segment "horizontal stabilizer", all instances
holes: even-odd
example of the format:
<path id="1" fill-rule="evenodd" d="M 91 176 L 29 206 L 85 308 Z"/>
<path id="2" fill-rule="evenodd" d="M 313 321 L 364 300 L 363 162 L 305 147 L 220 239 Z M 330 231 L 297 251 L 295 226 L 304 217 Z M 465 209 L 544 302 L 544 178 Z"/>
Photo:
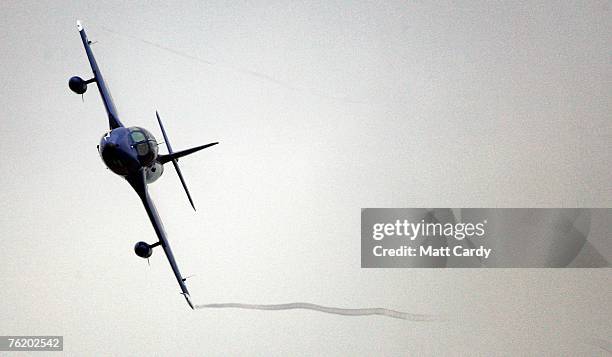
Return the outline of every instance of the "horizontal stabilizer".
<path id="1" fill-rule="evenodd" d="M 158 161 L 163 164 L 173 160 L 176 160 L 181 157 L 186 156 L 193 153 L 201 150 L 218 144 L 218 142 L 213 142 L 215 143 L 211 143 L 196 147 L 176 152 L 174 152 L 170 154 L 162 154 L 158 156 Z"/>

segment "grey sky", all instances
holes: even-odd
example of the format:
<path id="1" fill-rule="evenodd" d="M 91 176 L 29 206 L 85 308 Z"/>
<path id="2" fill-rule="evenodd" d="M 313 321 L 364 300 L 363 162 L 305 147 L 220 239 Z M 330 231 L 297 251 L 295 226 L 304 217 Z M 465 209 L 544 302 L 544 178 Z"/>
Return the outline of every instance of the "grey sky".
<path id="1" fill-rule="evenodd" d="M 580 342 L 584 337 L 607 338 L 612 335 L 610 270 L 360 270 L 360 207 L 610 207 L 612 203 L 610 5 L 608 1 L 568 2 L 334 2 L 191 2 L 171 3 L 31 2 L 3 1 L 0 5 L 0 104 L 2 111 L 0 228 L 4 234 L 0 264 L 0 334 L 62 334 L 69 354 L 203 354 L 306 355 L 483 353 L 592 354 L 598 348 Z M 155 251 L 150 267 L 131 250 L 136 240 L 154 241 L 154 232 L 136 195 L 124 181 L 106 170 L 95 149 L 108 124 L 96 91 L 85 93 L 85 103 L 67 89 L 68 77 L 91 75 L 75 25 L 77 18 L 83 21 L 124 123 L 146 127 L 161 139 L 154 114 L 158 108 L 175 149 L 218 140 L 222 144 L 180 161 L 198 211 L 192 211 L 175 174 L 170 170 L 150 188 L 184 275 L 197 274 L 188 281 L 195 304 L 234 301 L 258 303 L 310 302 L 343 307 L 380 306 L 415 313 L 455 316 L 448 322 L 418 323 L 373 317 L 349 318 L 304 311 L 267 312 L 230 310 L 188 311 L 164 256 Z M 194 60 L 162 48 L 199 58 Z"/>

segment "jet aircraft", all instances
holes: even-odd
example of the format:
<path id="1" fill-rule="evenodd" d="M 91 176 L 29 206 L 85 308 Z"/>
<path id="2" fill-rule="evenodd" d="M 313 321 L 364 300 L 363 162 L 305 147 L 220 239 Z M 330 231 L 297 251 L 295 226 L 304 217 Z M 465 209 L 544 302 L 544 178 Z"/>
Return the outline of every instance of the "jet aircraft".
<path id="1" fill-rule="evenodd" d="M 219 144 L 215 142 L 176 152 L 173 151 L 158 112 L 155 113 L 169 154 L 158 154 L 158 142 L 150 132 L 141 127 L 125 127 L 120 120 L 108 88 L 104 80 L 91 49 L 92 42 L 88 39 L 85 30 L 80 21 L 77 21 L 77 27 L 94 76 L 90 79 L 85 80 L 77 76 L 70 78 L 68 83 L 71 90 L 76 93 L 82 95 L 86 92 L 88 84 L 95 83 L 101 96 L 108 118 L 110 130 L 104 134 L 98 146 L 99 153 L 106 166 L 114 173 L 126 179 L 140 197 L 157 236 L 158 241 L 152 244 L 141 241 L 135 244 L 134 251 L 139 257 L 147 259 L 152 255 L 153 248 L 161 246 L 165 253 L 185 299 L 190 307 L 194 309 L 185 281 L 180 272 L 169 243 L 160 218 L 148 191 L 148 185 L 158 179 L 164 171 L 164 164 L 171 162 L 177 173 L 191 206 L 196 210 L 178 164 L 178 159 L 208 147 Z"/>

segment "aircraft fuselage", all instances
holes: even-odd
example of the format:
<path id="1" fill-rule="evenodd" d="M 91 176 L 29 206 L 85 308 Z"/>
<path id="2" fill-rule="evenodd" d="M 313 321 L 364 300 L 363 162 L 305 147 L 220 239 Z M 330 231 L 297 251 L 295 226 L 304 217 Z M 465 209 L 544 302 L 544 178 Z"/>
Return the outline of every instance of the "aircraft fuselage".
<path id="1" fill-rule="evenodd" d="M 140 127 L 120 127 L 107 132 L 101 139 L 98 149 L 101 157 L 107 167 L 116 174 L 125 177 L 131 174 L 138 173 L 141 169 L 145 169 L 145 176 L 147 183 L 151 183 L 160 177 L 163 172 L 163 165 L 157 161 L 158 155 L 158 145 L 156 140 L 152 134 L 146 130 Z"/>

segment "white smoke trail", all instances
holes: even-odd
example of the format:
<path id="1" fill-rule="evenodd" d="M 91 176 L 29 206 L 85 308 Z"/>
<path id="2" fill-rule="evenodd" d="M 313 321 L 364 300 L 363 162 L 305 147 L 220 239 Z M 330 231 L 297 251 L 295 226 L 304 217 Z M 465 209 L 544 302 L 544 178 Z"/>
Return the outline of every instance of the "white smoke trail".
<path id="1" fill-rule="evenodd" d="M 606 340 L 599 338 L 588 338 L 590 339 L 585 339 L 584 342 L 596 346 L 612 355 L 612 343 Z"/>
<path id="2" fill-rule="evenodd" d="M 169 52 L 181 57 L 196 61 L 211 66 L 215 66 L 224 68 L 228 70 L 233 71 L 251 76 L 274 83 L 279 86 L 284 87 L 290 90 L 308 93 L 315 96 L 328 99 L 354 104 L 367 104 L 362 101 L 352 99 L 348 97 L 331 95 L 319 90 L 315 88 L 302 87 L 287 81 L 280 80 L 268 74 L 234 66 L 230 64 L 222 62 L 215 62 L 187 53 L 179 51 L 152 41 L 130 35 L 125 33 L 121 33 L 102 25 L 99 25 L 101 29 L 105 31 L 121 37 L 132 39 L 157 48 L 161 50 Z"/>
<path id="3" fill-rule="evenodd" d="M 278 310 L 307 309 L 327 313 L 348 316 L 360 316 L 379 315 L 394 318 L 413 321 L 432 321 L 437 320 L 434 316 L 422 314 L 414 314 L 383 308 L 362 308 L 356 309 L 329 307 L 310 303 L 298 302 L 293 303 L 279 304 L 254 304 L 232 303 L 220 303 L 195 305 L 195 309 L 218 308 L 237 308 L 244 309 L 267 310 Z"/>

